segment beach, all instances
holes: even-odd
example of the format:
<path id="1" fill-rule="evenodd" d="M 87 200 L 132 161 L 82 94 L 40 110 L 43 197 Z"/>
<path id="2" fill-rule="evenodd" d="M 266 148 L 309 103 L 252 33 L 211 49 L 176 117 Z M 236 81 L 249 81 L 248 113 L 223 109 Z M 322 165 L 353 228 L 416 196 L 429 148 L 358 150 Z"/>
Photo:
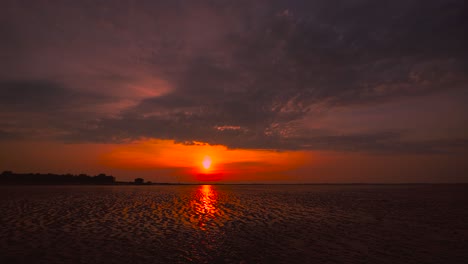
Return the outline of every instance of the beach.
<path id="1" fill-rule="evenodd" d="M 169 186 L 0 186 L 0 243 L 2 263 L 463 263 L 468 256 L 468 210 L 468 185 L 173 185 Z"/>

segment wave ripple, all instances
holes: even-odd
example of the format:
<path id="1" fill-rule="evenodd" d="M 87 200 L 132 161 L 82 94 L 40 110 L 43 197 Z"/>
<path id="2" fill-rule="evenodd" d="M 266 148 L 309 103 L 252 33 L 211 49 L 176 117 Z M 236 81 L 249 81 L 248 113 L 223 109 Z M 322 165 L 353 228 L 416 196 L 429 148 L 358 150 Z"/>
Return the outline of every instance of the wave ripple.
<path id="1" fill-rule="evenodd" d="M 463 263 L 467 257 L 468 237 L 467 185 L 338 186 L 294 185 L 276 186 L 272 185 L 242 186 L 203 185 L 199 186 L 30 186 L 0 187 L 0 263 L 293 263 Z"/>

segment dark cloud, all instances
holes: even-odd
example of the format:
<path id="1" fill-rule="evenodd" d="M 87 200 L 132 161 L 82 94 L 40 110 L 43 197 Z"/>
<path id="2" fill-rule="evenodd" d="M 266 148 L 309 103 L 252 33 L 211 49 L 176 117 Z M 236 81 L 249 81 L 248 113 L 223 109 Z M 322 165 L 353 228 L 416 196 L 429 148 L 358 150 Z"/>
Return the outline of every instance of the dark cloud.
<path id="1" fill-rule="evenodd" d="M 0 82 L 0 101 L 1 107 L 4 111 L 8 110 L 29 111 L 33 112 L 56 111 L 71 107 L 71 106 L 82 105 L 83 100 L 99 100 L 93 96 L 87 96 L 75 91 L 65 89 L 62 85 L 48 81 L 34 80 L 5 80 Z"/>
<path id="2" fill-rule="evenodd" d="M 7 131 L 0 130 L 0 141 L 5 140 L 14 140 L 22 138 L 18 133 L 14 133 Z"/>
<path id="3" fill-rule="evenodd" d="M 2 132 L 0 137 L 4 139 L 34 139 L 40 137 L 53 137 L 58 135 L 67 134 L 77 128 L 89 126 L 89 120 L 92 120 L 89 108 L 95 113 L 94 105 L 112 102 L 113 98 L 87 92 L 76 90 L 72 90 L 58 83 L 49 81 L 37 80 L 5 80 L 0 82 L 0 104 L 1 118 L 0 125 L 9 130 Z"/>
<path id="4" fill-rule="evenodd" d="M 75 112 L 71 106 L 109 104 L 109 98 L 122 101 L 122 97 L 102 97 L 85 91 L 102 89 L 110 92 L 118 82 L 132 86 L 140 77 L 134 68 L 142 69 L 147 75 L 167 81 L 170 87 L 165 93 L 140 98 L 132 104 L 109 115 L 80 115 L 79 122 L 87 124 L 78 126 L 56 120 L 52 126 L 59 126 L 63 132 L 59 137 L 68 141 L 117 142 L 142 138 L 160 138 L 189 143 L 195 141 L 226 145 L 231 148 L 286 149 L 325 149 L 351 151 L 437 153 L 443 144 L 466 144 L 455 139 L 412 142 L 403 140 L 405 134 L 382 131 L 363 131 L 353 134 L 324 128 L 320 131 L 311 130 L 304 121 L 318 105 L 323 110 L 340 107 L 361 107 L 395 101 L 401 98 L 423 96 L 452 89 L 467 89 L 467 41 L 465 34 L 468 24 L 466 4 L 462 1 L 379 1 L 362 0 L 358 1 L 264 1 L 253 3 L 246 1 L 204 1 L 193 3 L 142 2 L 134 5 L 124 1 L 111 6 L 100 4 L 83 4 L 73 12 L 61 4 L 56 8 L 75 18 L 81 18 L 82 24 L 56 14 L 42 25 L 54 27 L 46 32 L 50 39 L 41 36 L 37 45 L 17 56 L 43 50 L 55 38 L 57 47 L 68 54 L 96 54 L 96 63 L 107 69 L 104 73 L 94 73 L 91 77 L 101 76 L 95 87 L 79 87 L 75 89 L 61 89 L 59 79 L 71 87 L 83 85 L 81 79 L 68 77 L 65 71 L 56 81 L 51 74 L 45 82 L 25 80 L 0 82 L 3 107 L 28 111 L 56 111 L 66 108 L 64 118 Z M 24 30 L 22 37 L 28 39 L 32 26 L 9 21 L 8 25 Z M 77 47 L 67 49 L 60 39 L 78 39 Z M 94 66 L 92 57 L 83 64 Z M 54 51 L 49 51 L 51 56 L 60 56 Z M 98 49 L 84 53 L 85 48 Z M 171 14 L 181 13 L 176 20 Z M 90 76 L 80 65 L 80 70 Z M 236 129 L 218 129 L 228 127 Z"/>
<path id="5" fill-rule="evenodd" d="M 376 132 L 356 134 L 356 133 L 336 135 L 330 135 L 334 132 L 320 131 L 314 134 L 303 134 L 295 136 L 285 136 L 275 131 L 270 133 L 242 129 L 220 130 L 210 126 L 201 126 L 199 120 L 187 119 L 180 117 L 180 119 L 175 118 L 165 119 L 154 118 L 132 119 L 128 118 L 99 120 L 99 126 L 91 129 L 83 130 L 65 136 L 64 139 L 68 141 L 89 141 L 110 143 L 115 142 L 124 142 L 141 137 L 146 138 L 160 138 L 173 140 L 182 144 L 192 145 L 197 141 L 203 142 L 213 145 L 221 144 L 233 149 L 263 149 L 286 150 L 328 150 L 354 152 L 386 153 L 431 154 L 456 152 L 464 150 L 468 145 L 468 140 L 459 138 L 430 140 L 404 140 L 404 133 L 394 132 Z"/>

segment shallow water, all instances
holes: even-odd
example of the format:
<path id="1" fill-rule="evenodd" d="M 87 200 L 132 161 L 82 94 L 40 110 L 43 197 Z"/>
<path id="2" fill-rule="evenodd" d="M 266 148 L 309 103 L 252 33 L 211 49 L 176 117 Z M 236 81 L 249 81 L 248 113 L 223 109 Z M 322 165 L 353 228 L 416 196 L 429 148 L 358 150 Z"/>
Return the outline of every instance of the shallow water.
<path id="1" fill-rule="evenodd" d="M 209 185 L 201 186 L 0 186 L 0 263 L 7 263 L 462 263 L 467 259 L 468 239 L 468 185 L 313 185 Z"/>

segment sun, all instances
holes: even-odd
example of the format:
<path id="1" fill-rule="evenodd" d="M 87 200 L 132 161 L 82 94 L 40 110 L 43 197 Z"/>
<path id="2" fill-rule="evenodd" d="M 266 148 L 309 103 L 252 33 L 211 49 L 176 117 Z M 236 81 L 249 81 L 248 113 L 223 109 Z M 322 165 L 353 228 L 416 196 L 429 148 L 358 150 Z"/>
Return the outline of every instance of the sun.
<path id="1" fill-rule="evenodd" d="M 211 167 L 212 161 L 210 157 L 209 156 L 205 156 L 202 162 L 202 165 L 204 169 L 209 169 Z"/>

